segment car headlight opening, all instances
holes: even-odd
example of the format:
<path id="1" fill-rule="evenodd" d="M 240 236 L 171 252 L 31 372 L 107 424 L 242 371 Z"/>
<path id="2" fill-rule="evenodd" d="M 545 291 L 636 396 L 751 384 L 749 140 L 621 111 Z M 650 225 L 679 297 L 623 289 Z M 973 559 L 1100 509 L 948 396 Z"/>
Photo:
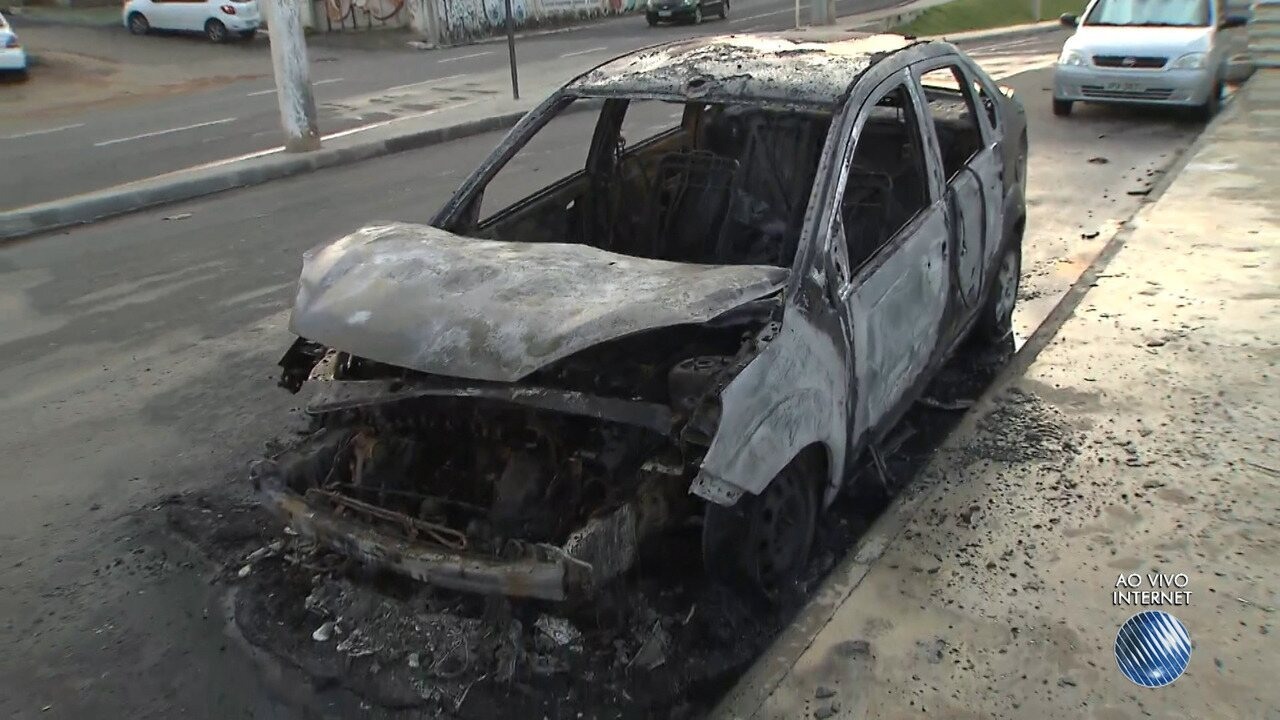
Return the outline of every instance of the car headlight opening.
<path id="1" fill-rule="evenodd" d="M 1086 57 L 1081 51 L 1071 50 L 1064 49 L 1061 53 L 1057 61 L 1059 65 L 1074 66 L 1084 66 L 1088 64 Z"/>
<path id="2" fill-rule="evenodd" d="M 1206 67 L 1207 54 L 1202 52 L 1195 52 L 1182 55 L 1171 64 L 1171 69 L 1200 69 Z"/>

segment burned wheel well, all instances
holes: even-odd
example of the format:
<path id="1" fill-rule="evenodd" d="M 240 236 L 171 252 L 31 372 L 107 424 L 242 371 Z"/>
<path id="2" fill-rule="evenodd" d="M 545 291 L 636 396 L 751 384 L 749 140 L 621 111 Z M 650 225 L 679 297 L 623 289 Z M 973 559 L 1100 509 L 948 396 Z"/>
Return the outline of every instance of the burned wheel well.
<path id="1" fill-rule="evenodd" d="M 802 449 L 788 465 L 799 464 L 806 476 L 812 478 L 816 484 L 816 490 L 820 493 L 820 497 L 825 497 L 826 492 L 830 485 L 831 451 L 823 442 L 815 442 Z"/>

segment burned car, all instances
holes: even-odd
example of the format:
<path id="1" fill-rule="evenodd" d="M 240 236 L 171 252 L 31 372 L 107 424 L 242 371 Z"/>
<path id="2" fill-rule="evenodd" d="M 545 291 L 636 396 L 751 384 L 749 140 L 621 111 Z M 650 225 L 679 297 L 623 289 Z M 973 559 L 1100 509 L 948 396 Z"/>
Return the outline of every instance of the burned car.
<path id="1" fill-rule="evenodd" d="M 775 594 L 794 583 L 812 544 L 817 516 L 835 499 L 852 466 L 871 456 L 938 368 L 968 336 L 1007 337 L 1018 286 L 1027 149 L 1024 114 L 1019 103 L 952 45 L 895 36 L 784 34 L 700 38 L 641 50 L 602 64 L 565 85 L 525 116 L 428 224 L 377 223 L 306 254 L 291 322 L 297 340 L 281 361 L 285 388 L 306 391 L 314 430 L 293 446 L 255 464 L 251 473 L 265 503 L 301 533 L 355 558 L 448 589 L 556 600 L 586 597 L 633 565 L 639 544 L 675 524 L 701 523 L 705 566 Z"/>

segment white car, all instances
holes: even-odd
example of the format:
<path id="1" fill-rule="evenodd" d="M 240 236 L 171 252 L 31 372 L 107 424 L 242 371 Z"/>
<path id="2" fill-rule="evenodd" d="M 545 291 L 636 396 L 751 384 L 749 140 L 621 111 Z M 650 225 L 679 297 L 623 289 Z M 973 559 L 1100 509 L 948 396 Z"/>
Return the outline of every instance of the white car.
<path id="1" fill-rule="evenodd" d="M 16 35 L 4 17 L 0 14 L 0 72 L 26 75 L 28 64 L 27 56 Z"/>
<path id="2" fill-rule="evenodd" d="M 1249 21 L 1246 17 L 1223 15 L 1218 0 L 1091 0 L 1082 19 L 1070 14 L 1061 16 L 1062 24 L 1078 29 L 1065 43 L 1054 73 L 1053 112 L 1060 116 L 1070 115 L 1074 102 L 1133 103 L 1190 106 L 1206 119 L 1218 112 L 1231 59 L 1241 54 L 1238 46 L 1247 42 L 1242 29 Z"/>
<path id="3" fill-rule="evenodd" d="M 198 0 L 190 1 L 168 0 L 126 0 L 122 13 L 123 23 L 132 34 L 141 35 L 157 30 L 204 33 L 212 42 L 223 42 L 235 37 L 246 39 L 253 37 L 262 23 L 257 0 Z"/>

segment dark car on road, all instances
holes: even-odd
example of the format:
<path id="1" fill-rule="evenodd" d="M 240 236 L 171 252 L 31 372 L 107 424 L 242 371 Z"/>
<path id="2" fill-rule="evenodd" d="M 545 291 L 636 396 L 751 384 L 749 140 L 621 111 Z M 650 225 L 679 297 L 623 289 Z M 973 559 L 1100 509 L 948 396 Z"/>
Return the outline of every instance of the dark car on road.
<path id="1" fill-rule="evenodd" d="M 1018 287 L 1025 208 L 1027 133 L 1021 105 L 952 44 L 890 36 L 809 33 L 699 38 L 642 50 L 600 65 L 566 84 L 523 118 L 427 225 L 381 222 L 306 253 L 290 327 L 298 338 L 282 360 L 284 387 L 306 393 L 315 431 L 252 468 L 265 502 L 302 534 L 369 562 L 441 587 L 555 600 L 585 596 L 633 566 L 639 545 L 668 527 L 701 527 L 704 566 L 775 595 L 792 586 L 807 559 L 818 518 L 865 460 L 873 457 L 930 379 L 966 340 L 1007 340 Z"/>
<path id="2" fill-rule="evenodd" d="M 646 20 L 651 27 L 656 25 L 660 22 L 689 22 L 700 25 L 704 18 L 714 14 L 722 19 L 727 18 L 730 7 L 730 0 L 648 0 L 646 7 Z"/>

